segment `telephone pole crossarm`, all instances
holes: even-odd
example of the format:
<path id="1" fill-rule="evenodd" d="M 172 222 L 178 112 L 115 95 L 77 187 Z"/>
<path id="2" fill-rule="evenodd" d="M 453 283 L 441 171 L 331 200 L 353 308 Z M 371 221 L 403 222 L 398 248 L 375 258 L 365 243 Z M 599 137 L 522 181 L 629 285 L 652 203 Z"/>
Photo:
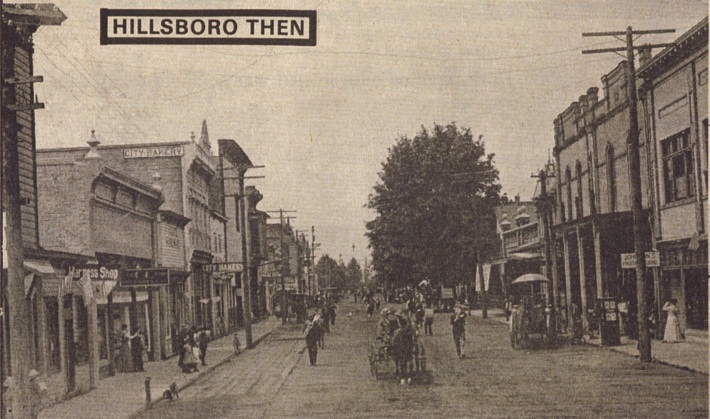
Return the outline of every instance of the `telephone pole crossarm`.
<path id="1" fill-rule="evenodd" d="M 581 54 L 607 53 L 608 52 L 618 52 L 627 51 L 627 47 L 618 47 L 614 48 L 608 48 L 587 50 L 583 50 Z M 635 47 L 632 49 L 638 50 L 650 48 L 663 48 L 670 47 L 676 45 L 673 43 L 665 43 L 661 44 L 647 44 Z"/>
<path id="2" fill-rule="evenodd" d="M 626 36 L 628 31 L 612 31 L 610 32 L 590 32 L 582 33 L 582 37 L 588 37 L 611 36 Z M 677 31 L 674 29 L 658 29 L 656 30 L 641 30 L 631 31 L 632 35 L 660 34 L 669 33 L 674 33 Z"/>

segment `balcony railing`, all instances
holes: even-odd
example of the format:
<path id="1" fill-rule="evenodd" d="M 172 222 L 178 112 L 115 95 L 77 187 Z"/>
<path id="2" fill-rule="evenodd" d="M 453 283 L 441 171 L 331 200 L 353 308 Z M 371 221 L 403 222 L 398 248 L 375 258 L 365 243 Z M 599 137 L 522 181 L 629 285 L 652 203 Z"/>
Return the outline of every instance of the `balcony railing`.
<path id="1" fill-rule="evenodd" d="M 538 242 L 540 238 L 538 228 L 538 222 L 530 223 L 502 233 L 502 240 L 507 253 L 509 252 L 523 246 Z"/>

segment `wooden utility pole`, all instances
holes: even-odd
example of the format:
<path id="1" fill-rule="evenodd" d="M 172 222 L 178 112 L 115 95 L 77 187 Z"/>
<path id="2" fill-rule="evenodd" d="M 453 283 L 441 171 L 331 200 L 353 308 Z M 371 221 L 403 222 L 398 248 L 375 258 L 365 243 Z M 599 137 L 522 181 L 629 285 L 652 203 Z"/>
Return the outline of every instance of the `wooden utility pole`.
<path id="1" fill-rule="evenodd" d="M 531 176 L 539 179 L 540 185 L 540 199 L 538 204 L 538 208 L 543 226 L 543 231 L 545 266 L 545 275 L 553 280 L 552 289 L 553 287 L 552 300 L 549 291 L 547 304 L 552 304 L 555 309 L 558 307 L 558 282 L 557 275 L 552 275 L 552 264 L 550 228 L 551 224 L 550 219 L 550 203 L 547 196 L 547 188 L 546 181 L 548 177 L 555 177 L 547 174 L 547 163 L 544 169 L 539 171 L 538 175 Z"/>
<path id="2" fill-rule="evenodd" d="M 238 183 L 239 189 L 237 198 L 241 205 L 237 205 L 239 223 L 241 228 L 240 236 L 241 240 L 241 249 L 243 266 L 242 273 L 243 311 L 244 324 L 246 339 L 246 346 L 248 350 L 253 346 L 252 329 L 251 289 L 250 272 L 250 256 L 247 250 L 247 231 L 248 225 L 247 216 L 247 198 L 245 194 L 245 175 L 247 168 L 238 168 Z"/>
<path id="3" fill-rule="evenodd" d="M 639 358 L 641 362 L 652 362 L 651 345 L 649 330 L 648 309 L 649 305 L 646 300 L 646 273 L 645 248 L 643 239 L 644 223 L 642 202 L 639 145 L 639 133 L 637 107 L 637 98 L 633 36 L 638 35 L 651 34 L 674 33 L 675 29 L 633 31 L 630 25 L 625 32 L 607 32 L 583 33 L 582 36 L 612 36 L 618 39 L 621 36 L 625 36 L 626 47 L 582 51 L 583 54 L 608 52 L 626 51 L 627 57 L 627 96 L 629 104 L 629 125 L 628 144 L 629 166 L 634 244 L 634 251 L 636 259 L 637 310 L 639 333 Z M 657 44 L 653 45 L 645 45 L 635 49 L 661 47 L 665 47 L 673 44 Z"/>
<path id="4" fill-rule="evenodd" d="M 1 69 L 2 89 L 3 102 L 0 117 L 3 121 L 2 131 L 3 155 L 3 187 L 4 193 L 2 205 L 6 222 L 5 230 L 7 246 L 7 295 L 10 337 L 10 364 L 13 381 L 13 411 L 15 417 L 29 417 L 31 398 L 28 375 L 31 368 L 31 358 L 25 355 L 31 353 L 30 332 L 30 311 L 25 296 L 21 209 L 22 201 L 20 189 L 19 150 L 17 135 L 17 130 L 6 118 L 15 119 L 8 107 L 16 99 L 12 88 L 5 92 L 5 79 L 14 77 L 13 67 L 4 58 L 11 48 L 10 41 L 3 36 L 0 53 L 4 56 Z M 5 31 L 5 23 L 0 30 Z"/>

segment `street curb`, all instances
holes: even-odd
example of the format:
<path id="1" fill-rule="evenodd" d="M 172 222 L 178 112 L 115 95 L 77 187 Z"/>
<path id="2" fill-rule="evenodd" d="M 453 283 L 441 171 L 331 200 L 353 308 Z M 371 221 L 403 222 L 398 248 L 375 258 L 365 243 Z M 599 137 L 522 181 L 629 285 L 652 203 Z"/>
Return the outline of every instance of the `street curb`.
<path id="1" fill-rule="evenodd" d="M 651 362 L 656 364 L 668 366 L 673 368 L 706 376 L 710 375 L 704 371 L 700 371 L 694 368 L 688 367 L 689 366 L 675 364 L 671 362 L 659 360 L 654 357 Z M 634 354 L 630 354 L 624 351 L 619 350 L 612 346 L 605 346 L 588 342 L 585 341 L 583 344 L 589 346 L 595 347 L 636 358 L 638 357 Z M 506 323 L 492 319 L 489 315 L 489 319 L 484 319 L 482 320 L 487 320 L 501 324 L 508 324 Z M 482 319 L 483 318 L 478 316 L 477 317 Z"/>
<path id="2" fill-rule="evenodd" d="M 182 385 L 178 387 L 178 391 L 181 391 L 189 387 L 203 377 L 209 374 L 219 367 L 230 362 L 241 354 L 245 352 L 245 351 L 238 353 L 234 353 L 216 363 L 209 366 L 208 368 L 201 370 L 199 374 L 191 377 Z M 143 407 L 127 416 L 130 419 L 135 419 L 142 413 L 146 412 L 156 405 L 166 402 L 166 399 L 160 397 L 160 398 L 152 402 L 150 408 Z M 278 329 L 280 325 L 275 328 L 267 332 L 263 335 L 252 342 L 252 350 L 264 340 L 272 334 L 274 330 Z"/>
<path id="3" fill-rule="evenodd" d="M 659 360 L 655 358 L 652 358 L 651 363 L 656 364 L 668 366 L 673 368 L 706 376 L 710 375 L 709 374 L 687 366 L 674 364 L 674 363 Z M 630 354 L 626 352 L 618 350 L 615 347 L 598 345 L 586 342 L 585 341 L 585 345 L 592 346 L 610 351 L 638 359 L 638 355 Z"/>

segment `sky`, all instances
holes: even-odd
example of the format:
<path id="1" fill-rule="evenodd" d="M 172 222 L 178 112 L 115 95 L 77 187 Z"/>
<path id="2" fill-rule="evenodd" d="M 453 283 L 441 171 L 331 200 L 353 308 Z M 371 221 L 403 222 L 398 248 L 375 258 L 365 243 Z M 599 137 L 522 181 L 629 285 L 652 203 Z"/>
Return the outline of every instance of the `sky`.
<path id="1" fill-rule="evenodd" d="M 266 166 L 247 173 L 266 177 L 249 181 L 264 194 L 259 210 L 295 210 L 291 224 L 299 231 L 315 227 L 319 255 L 326 254 L 346 261 L 355 256 L 362 265 L 369 254 L 364 224 L 376 215 L 365 207 L 389 149 L 400 136 L 413 137 L 423 127 L 453 122 L 483 137 L 487 152 L 494 153 L 504 193 L 530 200 L 536 184 L 531 175 L 543 167 L 554 144 L 553 119 L 591 86 L 600 87 L 600 77 L 614 68 L 624 58 L 613 53 L 582 55 L 583 49 L 625 46 L 615 38 L 582 38 L 582 32 L 676 28 L 676 34 L 644 36 L 635 43 L 659 43 L 672 41 L 709 14 L 705 0 L 652 0 L 378 1 L 111 1 L 55 0 L 68 19 L 60 26 L 42 26 L 35 36 L 34 71 L 45 79 L 35 87 L 38 98 L 47 108 L 36 112 L 37 148 L 85 146 L 93 129 L 103 145 L 135 143 L 187 141 L 193 131 L 199 136 L 202 121 L 206 119 L 214 151 L 218 139 L 235 139 L 255 164 Z M 99 8 L 109 8 L 296 9 L 317 11 L 317 46 L 175 45 L 99 45 Z"/>

